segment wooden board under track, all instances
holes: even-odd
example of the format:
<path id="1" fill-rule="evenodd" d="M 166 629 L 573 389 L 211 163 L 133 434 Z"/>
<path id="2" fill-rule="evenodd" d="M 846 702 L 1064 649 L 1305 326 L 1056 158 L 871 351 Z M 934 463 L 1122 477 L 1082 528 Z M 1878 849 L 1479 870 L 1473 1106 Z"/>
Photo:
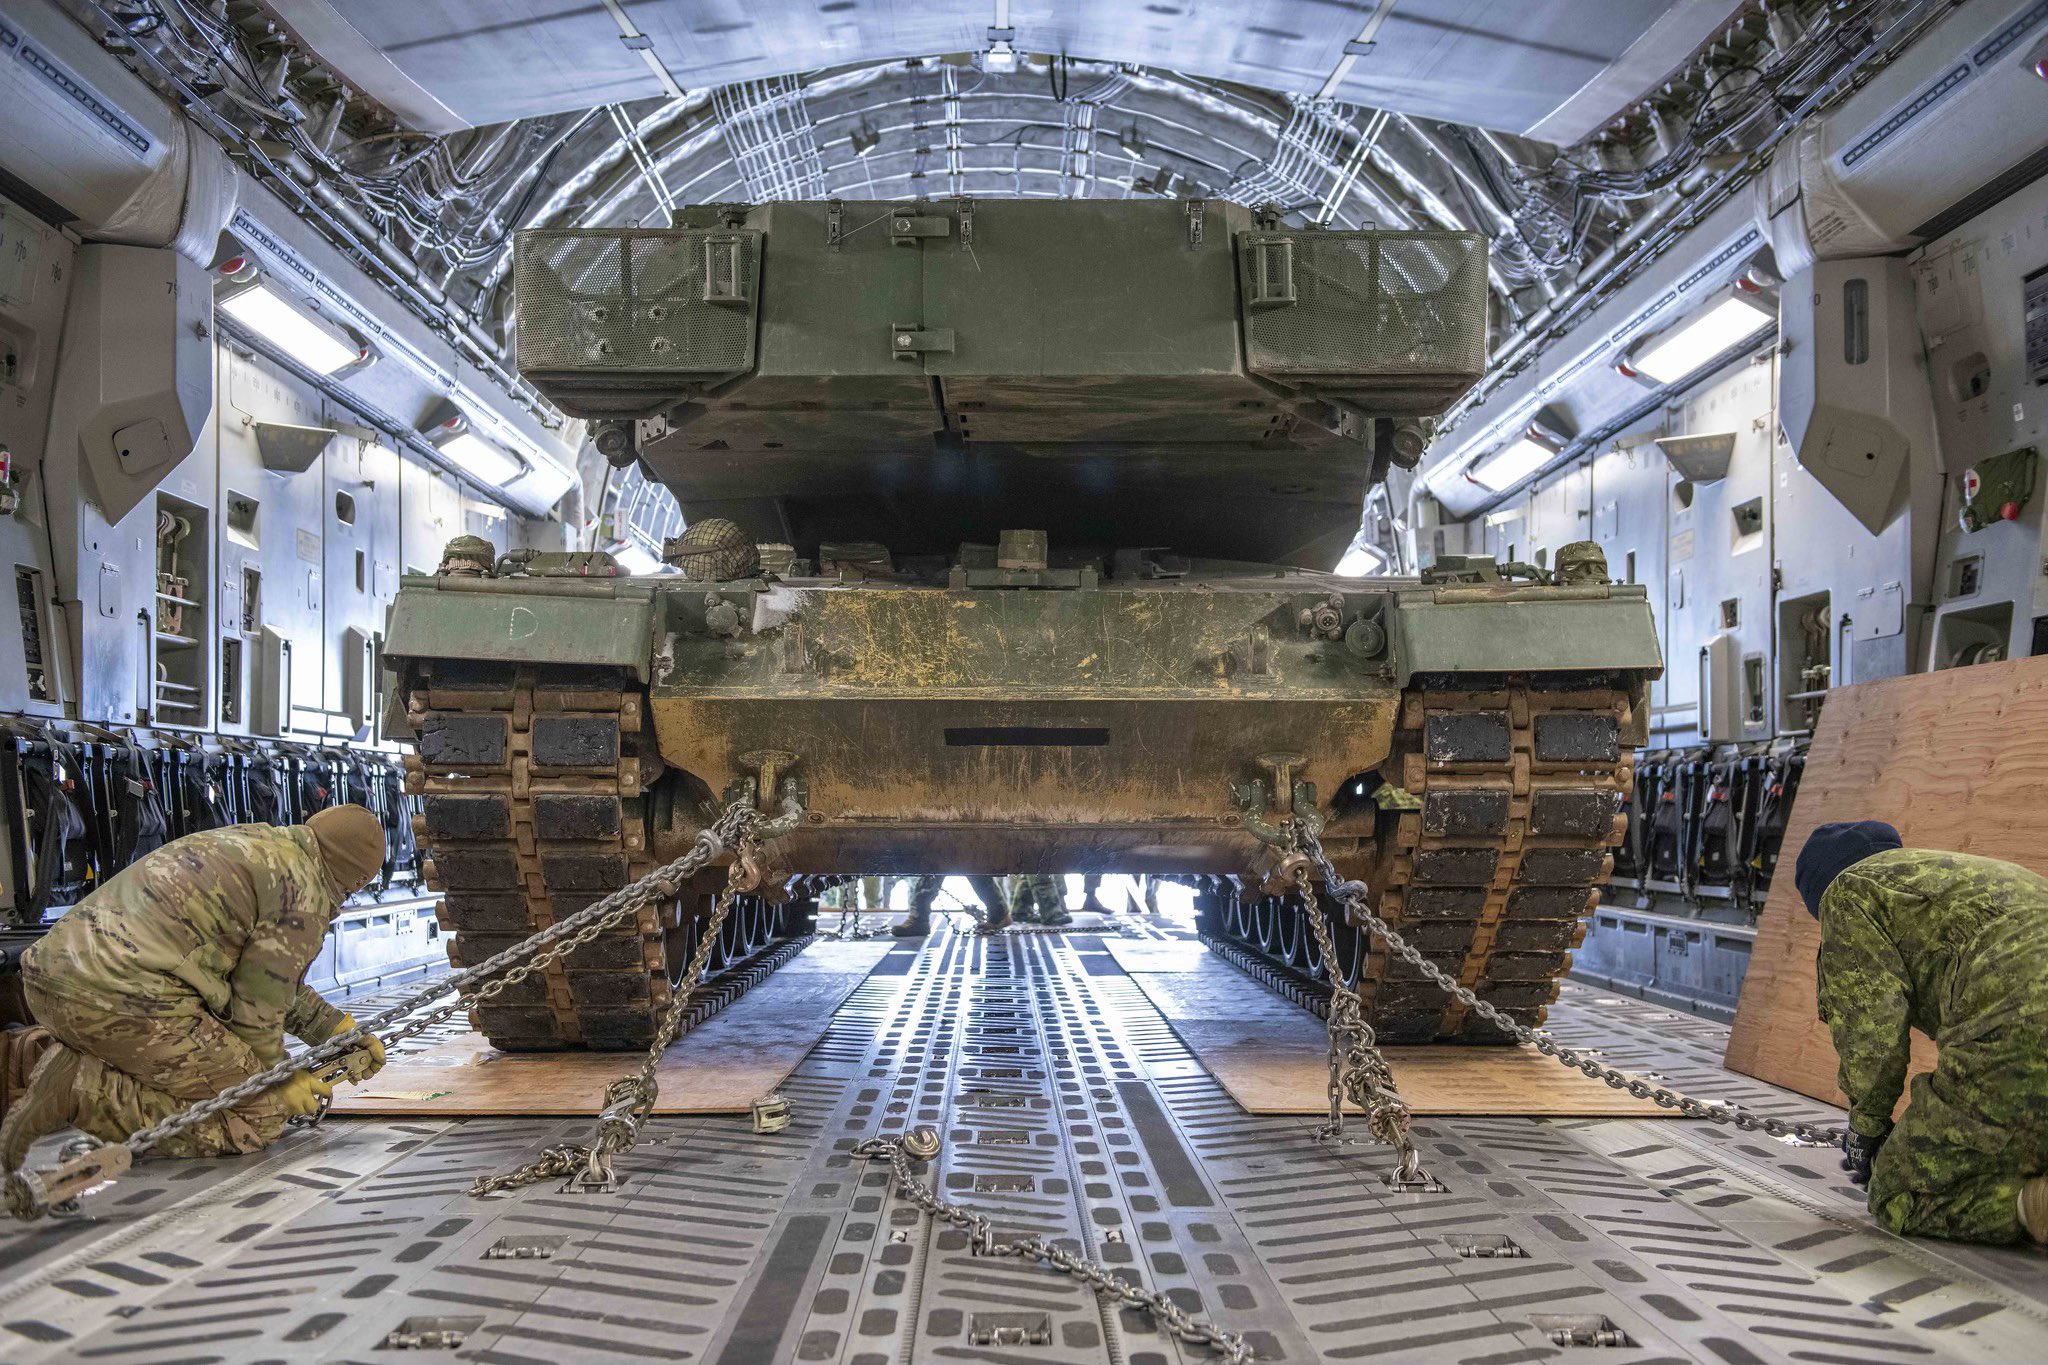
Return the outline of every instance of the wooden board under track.
<path id="1" fill-rule="evenodd" d="M 1106 940 L 1105 946 L 1206 1068 L 1246 1112 L 1261 1115 L 1307 1115 L 1327 1113 L 1327 1032 L 1322 1020 L 1261 987 L 1199 944 Z M 1566 1068 L 1530 1048 L 1444 1045 L 1402 1046 L 1385 1049 L 1398 1090 L 1417 1116 L 1670 1117 L 1674 1114 Z"/>
<path id="2" fill-rule="evenodd" d="M 1876 819 L 1894 824 L 1906 845 L 2003 858 L 2048 876 L 2048 841 L 2042 819 L 2048 808 L 2048 658 L 2030 658 L 1842 687 L 1827 694 L 1784 839 L 1782 856 L 1762 918 L 1725 1057 L 1729 1068 L 1830 1103 L 1845 1102 L 1836 1082 L 1839 1061 L 1817 1012 L 1815 970 L 1819 927 L 1803 906 L 1791 875 L 1798 852 L 1816 825 L 1839 820 Z M 1936 1054 L 1932 1042 L 1914 1034 L 1914 1072 L 1931 1069 Z"/>
<path id="3" fill-rule="evenodd" d="M 720 1013 L 670 1047 L 657 1072 L 660 1089 L 657 1114 L 746 1113 L 752 1101 L 775 1090 L 820 1040 L 837 1010 L 895 944 L 884 938 L 855 941 L 822 940 L 813 944 Z M 478 1033 L 466 1032 L 420 1051 L 394 1056 L 382 1072 L 360 1087 L 337 1087 L 332 1112 L 340 1116 L 570 1116 L 598 1114 L 606 1084 L 638 1068 L 641 1052 L 500 1053 Z"/>

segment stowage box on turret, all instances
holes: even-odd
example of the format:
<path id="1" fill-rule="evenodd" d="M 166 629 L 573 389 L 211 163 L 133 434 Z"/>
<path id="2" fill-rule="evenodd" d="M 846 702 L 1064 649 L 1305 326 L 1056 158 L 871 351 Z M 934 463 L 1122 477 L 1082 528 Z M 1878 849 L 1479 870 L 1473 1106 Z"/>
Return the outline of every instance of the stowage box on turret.
<path id="1" fill-rule="evenodd" d="M 1317 963 L 1283 901 L 1261 899 L 1283 856 L 1257 833 L 1296 811 L 1323 819 L 1323 845 L 1432 959 L 1517 1019 L 1540 1020 L 1607 871 L 1659 653 L 1644 589 L 1609 583 L 1596 546 L 1577 550 L 1554 571 L 1443 559 L 1421 579 L 1335 577 L 1371 485 L 1420 456 L 1427 425 L 1484 369 L 1486 245 L 1473 234 L 1283 229 L 1219 201 L 951 201 L 904 204 L 840 201 L 687 209 L 675 229 L 523 233 L 517 251 L 519 368 L 566 412 L 595 421 L 599 448 L 671 487 L 691 528 L 668 548 L 675 575 L 631 578 L 604 554 L 451 559 L 444 573 L 406 579 L 390 623 L 395 704 L 420 741 L 414 779 L 459 961 L 474 962 L 673 857 L 763 765 L 801 786 L 806 823 L 774 846 L 767 901 L 791 873 L 1102 871 L 1203 875 L 1213 923 L 1308 971 L 1355 973 L 1383 1040 L 1494 1039 L 1492 1029 L 1349 933 L 1338 964 Z M 480 1009 L 479 1024 L 501 1048 L 644 1045 L 719 877 Z"/>

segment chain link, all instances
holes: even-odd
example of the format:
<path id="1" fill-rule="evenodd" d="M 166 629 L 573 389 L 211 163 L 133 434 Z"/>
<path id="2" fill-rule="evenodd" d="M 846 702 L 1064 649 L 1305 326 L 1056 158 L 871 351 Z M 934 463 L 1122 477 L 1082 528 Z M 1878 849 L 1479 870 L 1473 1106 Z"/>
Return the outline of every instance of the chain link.
<path id="1" fill-rule="evenodd" d="M 1368 1129 L 1379 1142 L 1397 1149 L 1399 1164 L 1387 1183 L 1402 1188 L 1436 1188 L 1421 1167 L 1420 1155 L 1410 1135 L 1411 1112 L 1397 1089 L 1390 1068 L 1378 1046 L 1375 1032 L 1365 1020 L 1363 1002 L 1355 988 L 1335 972 L 1337 956 L 1328 918 L 1308 878 L 1299 881 L 1306 917 L 1328 976 L 1331 993 L 1326 1019 L 1329 1039 L 1328 1120 L 1315 1133 L 1318 1140 L 1341 1139 L 1345 1124 L 1343 1105 L 1347 1100 L 1365 1113 Z M 1299 850 L 1303 834 L 1312 841 L 1315 834 L 1302 822 L 1296 820 L 1293 847 Z"/>
<path id="2" fill-rule="evenodd" d="M 887 1160 L 898 1193 L 929 1215 L 966 1233 L 971 1254 L 1039 1262 L 1081 1281 L 1097 1293 L 1109 1295 L 1123 1305 L 1145 1311 L 1179 1339 L 1211 1347 L 1220 1365 L 1250 1365 L 1254 1357 L 1241 1334 L 1226 1332 L 1209 1321 L 1190 1315 L 1162 1291 L 1144 1289 L 1121 1277 L 1099 1262 L 1090 1260 L 1043 1237 L 1027 1237 L 998 1242 L 993 1222 L 986 1215 L 949 1203 L 914 1173 L 904 1138 L 880 1137 L 860 1141 L 852 1150 L 856 1157 Z"/>
<path id="3" fill-rule="evenodd" d="M 699 941 L 637 1072 L 609 1083 L 593 1140 L 587 1148 L 564 1144 L 545 1149 L 539 1158 L 511 1171 L 476 1179 L 469 1193 L 476 1198 L 546 1180 L 568 1177 L 580 1186 L 593 1189 L 616 1189 L 615 1158 L 634 1147 L 640 1125 L 651 1115 L 660 1092 L 656 1072 L 663 1054 L 674 1043 L 735 899 L 757 876 L 754 866 L 755 845 L 749 830 L 743 830 L 727 881 L 701 931 Z"/>
<path id="4" fill-rule="evenodd" d="M 611 928 L 636 919 L 643 909 L 677 898 L 690 878 L 725 853 L 781 832 L 787 819 L 765 822 L 748 797 L 727 806 L 714 824 L 700 832 L 690 849 L 675 861 L 468 969 L 437 981 L 403 999 L 350 1030 L 296 1054 L 115 1144 L 139 1158 L 158 1144 L 263 1094 L 301 1070 L 319 1071 L 376 1037 L 389 1047 L 426 1031 L 476 1004 L 486 1001 L 583 947 Z M 44 1210 L 20 1198 L 20 1175 L 10 1172 L 7 1187 L 9 1210 L 18 1217 L 32 1217 Z M 109 1145 L 90 1138 L 81 1141 L 81 1154 Z M 410 1018 L 436 1000 L 453 995 L 446 1003 Z"/>
<path id="5" fill-rule="evenodd" d="M 1346 908 L 1352 919 L 1384 943 L 1390 952 L 1501 1031 L 1591 1078 L 1689 1117 L 1818 1145 L 1841 1145 L 1846 1129 L 1760 1114 L 1732 1101 L 1701 1101 L 1602 1063 L 1593 1056 L 1563 1044 L 1548 1033 L 1517 1022 L 1438 967 L 1371 910 L 1366 885 L 1342 878 L 1322 847 L 1314 829 L 1296 821 L 1294 842 L 1321 876 L 1330 895 Z M 1324 936 L 1317 936 L 1333 991 L 1339 983 L 1334 958 L 1329 955 Z M 1305 868 L 1297 880 L 1313 906 Z"/>

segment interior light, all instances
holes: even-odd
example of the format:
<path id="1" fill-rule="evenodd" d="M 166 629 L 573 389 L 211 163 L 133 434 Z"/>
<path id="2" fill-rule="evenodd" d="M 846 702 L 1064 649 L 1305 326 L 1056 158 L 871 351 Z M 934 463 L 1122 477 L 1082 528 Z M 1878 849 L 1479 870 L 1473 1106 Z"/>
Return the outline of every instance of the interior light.
<path id="1" fill-rule="evenodd" d="M 470 430 L 466 419 L 456 415 L 427 433 L 430 440 L 462 473 L 501 489 L 528 470 L 525 461 L 503 447 L 479 436 Z"/>
<path id="2" fill-rule="evenodd" d="M 1467 471 L 1467 477 L 1493 492 L 1505 491 L 1549 462 L 1557 452 L 1554 448 L 1530 435 L 1525 435 L 1477 463 Z"/>
<path id="3" fill-rule="evenodd" d="M 988 30 L 989 47 L 977 56 L 977 62 L 983 71 L 992 74 L 1011 74 L 1018 70 L 1020 58 L 1014 46 L 1014 30 L 1007 27 L 993 27 Z"/>
<path id="4" fill-rule="evenodd" d="M 1369 577 L 1384 573 L 1388 565 L 1388 559 L 1384 552 L 1374 546 L 1360 544 L 1352 546 L 1338 562 L 1334 570 L 1336 575 L 1351 577 Z"/>
<path id="5" fill-rule="evenodd" d="M 615 546 L 609 552 L 631 576 L 652 576 L 662 573 L 664 566 L 659 559 L 642 546 L 629 541 Z"/>
<path id="6" fill-rule="evenodd" d="M 260 281 L 218 299 L 218 307 L 246 329 L 263 339 L 291 360 L 318 375 L 327 376 L 360 363 L 369 357 L 368 347 L 296 305 Z"/>
<path id="7" fill-rule="evenodd" d="M 1661 335 L 1624 361 L 1624 372 L 1639 375 L 1659 385 L 1668 385 L 1689 377 L 1724 352 L 1762 331 L 1775 317 L 1762 301 L 1743 294 L 1731 294 L 1699 315 Z"/>

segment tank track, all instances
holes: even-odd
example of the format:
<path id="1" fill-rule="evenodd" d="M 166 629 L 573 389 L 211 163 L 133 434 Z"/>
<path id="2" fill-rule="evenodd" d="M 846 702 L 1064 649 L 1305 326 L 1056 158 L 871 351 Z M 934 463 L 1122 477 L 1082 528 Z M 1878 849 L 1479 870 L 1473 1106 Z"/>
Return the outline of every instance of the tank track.
<path id="1" fill-rule="evenodd" d="M 645 787 L 661 769 L 644 725 L 644 698 L 632 679 L 610 669 L 436 661 L 419 665 L 407 701 L 418 752 L 407 759 L 408 790 L 425 798 L 418 824 L 430 887 L 443 893 L 440 914 L 453 966 L 472 966 L 654 870 L 648 847 Z M 722 878 L 705 877 L 680 904 L 643 909 L 637 923 L 600 936 L 574 954 L 472 1011 L 472 1024 L 501 1050 L 630 1049 L 648 1045 L 691 948 L 697 916 Z M 754 903 L 727 920 L 733 942 L 720 945 L 713 968 L 731 966 L 757 954 L 774 936 L 776 911 Z"/>
<path id="2" fill-rule="evenodd" d="M 1517 1022 L 1538 1027 L 1569 968 L 1627 826 L 1619 804 L 1632 779 L 1632 759 L 1622 743 L 1632 706 L 1627 691 L 1602 679 L 1538 684 L 1523 679 L 1462 676 L 1420 680 L 1405 696 L 1385 776 L 1417 799 L 1420 808 L 1382 816 L 1378 855 L 1367 878 L 1378 912 L 1433 963 Z M 1204 932 L 1263 958 L 1272 976 L 1231 954 L 1232 960 L 1305 1006 L 1321 1001 L 1330 971 L 1357 985 L 1378 1038 L 1387 1043 L 1511 1041 L 1409 966 L 1372 947 L 1368 934 L 1350 924 L 1333 926 L 1341 963 L 1317 961 L 1296 898 L 1278 896 L 1208 917 Z"/>

